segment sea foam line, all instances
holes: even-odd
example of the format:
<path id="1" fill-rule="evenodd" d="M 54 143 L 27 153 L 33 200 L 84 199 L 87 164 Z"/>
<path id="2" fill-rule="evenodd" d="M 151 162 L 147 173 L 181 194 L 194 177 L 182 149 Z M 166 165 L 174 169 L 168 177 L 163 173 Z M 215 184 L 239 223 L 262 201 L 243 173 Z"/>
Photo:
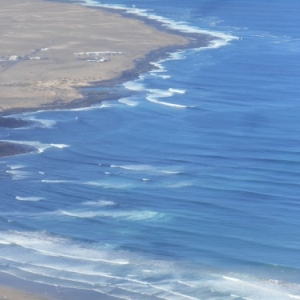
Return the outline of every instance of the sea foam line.
<path id="1" fill-rule="evenodd" d="M 17 144 L 30 146 L 37 149 L 39 153 L 41 153 L 45 151 L 45 150 L 50 148 L 53 147 L 62 149 L 63 148 L 69 147 L 69 145 L 63 144 L 56 144 L 52 143 L 50 144 L 46 144 L 36 141 L 25 141 L 7 140 L 1 140 L 1 141 L 9 143 L 13 143 Z"/>
<path id="2" fill-rule="evenodd" d="M 121 5 L 115 5 L 99 3 L 93 0 L 84 0 L 84 4 L 83 2 L 82 5 L 108 8 L 122 10 L 127 13 L 132 14 L 162 23 L 165 27 L 185 33 L 204 34 L 209 35 L 216 38 L 216 40 L 212 41 L 207 48 L 217 48 L 226 45 L 231 41 L 239 38 L 230 34 L 216 31 L 214 31 L 201 29 L 195 26 L 193 26 L 187 23 L 172 20 L 168 18 L 151 13 L 146 9 L 141 9 L 134 7 L 128 7 Z"/>
<path id="3" fill-rule="evenodd" d="M 26 197 L 16 196 L 16 200 L 23 201 L 35 202 L 40 201 L 46 199 L 42 197 Z"/>

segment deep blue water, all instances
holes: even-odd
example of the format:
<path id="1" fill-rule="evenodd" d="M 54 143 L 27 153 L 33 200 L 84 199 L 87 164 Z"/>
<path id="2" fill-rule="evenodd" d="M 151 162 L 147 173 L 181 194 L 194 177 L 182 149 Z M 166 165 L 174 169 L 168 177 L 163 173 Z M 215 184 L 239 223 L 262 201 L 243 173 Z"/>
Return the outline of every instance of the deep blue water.
<path id="1" fill-rule="evenodd" d="M 61 299 L 142 299 L 263 299 L 300 299 L 300 206 L 299 202 L 300 188 L 300 124 L 299 85 L 300 61 L 299 2 L 295 0 L 279 1 L 259 0 L 198 1 L 119 0 L 118 4 L 130 8 L 131 12 L 147 14 L 150 18 L 161 16 L 170 25 L 192 30 L 203 30 L 216 33 L 219 37 L 216 43 L 205 49 L 193 49 L 171 55 L 169 59 L 158 63 L 156 71 L 141 75 L 139 79 L 124 84 L 124 88 L 138 91 L 133 97 L 102 103 L 92 108 L 28 113 L 18 117 L 37 121 L 35 125 L 24 129 L 6 129 L 1 131 L 0 138 L 34 145 L 39 149 L 36 153 L 0 159 L 1 208 L 0 217 L 0 271 L 33 282 L 46 283 L 48 287 L 55 286 Z M 105 1 L 110 7 L 116 1 Z"/>

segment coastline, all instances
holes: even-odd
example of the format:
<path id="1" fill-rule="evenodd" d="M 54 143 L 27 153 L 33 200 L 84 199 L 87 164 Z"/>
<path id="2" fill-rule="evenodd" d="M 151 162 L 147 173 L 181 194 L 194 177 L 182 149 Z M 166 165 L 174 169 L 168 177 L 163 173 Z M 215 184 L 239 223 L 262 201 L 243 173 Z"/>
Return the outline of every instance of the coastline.
<path id="1" fill-rule="evenodd" d="M 12 107 L 4 108 L 0 97 L 0 127 L 15 128 L 31 125 L 27 122 L 19 119 L 7 118 L 2 117 L 31 111 L 61 109 L 69 109 L 85 107 L 108 100 L 116 100 L 133 93 L 129 91 L 122 91 L 118 88 L 124 82 L 136 79 L 140 75 L 156 68 L 152 63 L 167 58 L 172 53 L 182 50 L 208 46 L 211 41 L 215 39 L 213 36 L 206 34 L 184 33 L 177 30 L 164 27 L 162 22 L 133 14 L 129 14 L 125 11 L 111 8 L 93 7 L 87 7 L 80 5 L 77 0 L 69 2 L 57 0 L 28 0 L 27 3 L 50 3 L 60 5 L 67 5 L 79 7 L 79 11 L 86 10 L 108 14 L 110 18 L 115 18 L 121 22 L 139 22 L 144 28 L 154 30 L 155 34 L 166 34 L 170 40 L 169 45 L 157 44 L 153 49 L 147 50 L 141 50 L 139 54 L 129 59 L 129 63 L 125 62 L 128 66 L 122 68 L 115 74 L 111 78 L 84 82 L 76 86 L 71 85 L 64 87 L 67 91 L 67 100 L 59 97 L 53 98 L 51 101 L 41 102 L 41 100 L 35 101 L 28 99 L 24 99 L 25 105 L 22 98 L 16 101 L 12 98 Z M 0 142 L 0 157 L 26 153 L 34 151 L 34 149 L 27 147 L 22 147 L 13 143 L 7 142 Z M 2 71 L 0 67 L 0 75 L 7 70 L 6 63 L 10 67 L 9 62 L 0 62 L 0 66 L 2 64 Z M 22 87 L 18 97 L 22 97 Z M 1 75 L 0 80 L 2 90 L 5 84 L 1 83 Z M 30 94 L 34 97 L 34 92 L 30 90 Z M 31 69 L 32 72 L 37 69 Z M 63 96 L 66 94 L 60 92 Z M 18 83 L 15 87 L 18 88 Z M 22 63 L 28 63 L 28 61 Z"/>
<path id="2" fill-rule="evenodd" d="M 41 110 L 70 109 L 87 107 L 100 102 L 110 100 L 115 100 L 127 96 L 130 92 L 118 91 L 118 86 L 125 82 L 132 80 L 137 79 L 139 75 L 144 74 L 156 68 L 152 63 L 165 59 L 172 53 L 183 50 L 199 48 L 208 46 L 210 42 L 216 39 L 213 35 L 193 33 L 186 33 L 178 30 L 165 27 L 161 22 L 145 17 L 127 13 L 120 9 L 97 7 L 88 6 L 89 9 L 107 12 L 114 15 L 123 17 L 130 20 L 137 20 L 143 23 L 146 27 L 153 28 L 159 32 L 165 33 L 185 39 L 187 43 L 159 47 L 150 51 L 143 56 L 135 60 L 133 67 L 124 70 L 117 74 L 113 78 L 95 81 L 87 81 L 82 85 L 73 87 L 81 97 L 75 97 L 67 102 L 60 98 L 54 99 L 54 101 L 47 103 L 42 103 L 40 106 L 30 105 L 23 107 L 13 107 L 6 109 L 2 109 L 0 104 L 0 117 L 9 115 Z M 41 1 L 53 3 L 63 3 L 66 5 L 81 5 L 76 1 L 69 2 L 58 0 L 41 0 Z M 100 88 L 98 92 L 93 91 L 89 91 L 89 88 Z M 101 91 L 101 87 L 105 87 L 105 91 Z"/>

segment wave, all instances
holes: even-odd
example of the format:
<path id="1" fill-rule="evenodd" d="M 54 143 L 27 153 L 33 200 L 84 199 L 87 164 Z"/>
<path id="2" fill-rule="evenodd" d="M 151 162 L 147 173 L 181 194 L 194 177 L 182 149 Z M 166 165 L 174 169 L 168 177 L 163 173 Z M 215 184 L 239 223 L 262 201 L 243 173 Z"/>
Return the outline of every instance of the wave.
<path id="1" fill-rule="evenodd" d="M 168 60 L 182 60 L 186 58 L 185 53 L 184 51 L 176 51 L 178 52 L 171 53 L 169 57 L 170 58 L 165 59 Z"/>
<path id="2" fill-rule="evenodd" d="M 1 271 L 32 281 L 40 280 L 47 284 L 59 286 L 68 286 L 74 288 L 99 291 L 125 299 L 175 299 L 179 300 L 194 299 L 229 299 L 233 298 L 244 299 L 270 299 L 274 300 L 291 299 L 299 299 L 300 285 L 268 279 L 261 279 L 242 274 L 217 272 L 212 273 L 211 269 L 196 266 L 185 268 L 183 260 L 179 263 L 175 260 L 156 260 L 148 256 L 130 252 L 116 250 L 111 247 L 99 248 L 98 243 L 81 245 L 79 242 L 42 232 L 1 231 L 0 263 L 6 266 L 11 266 Z"/>
<path id="3" fill-rule="evenodd" d="M 169 88 L 169 91 L 173 93 L 184 94 L 186 93 L 186 90 L 179 89 Z"/>
<path id="4" fill-rule="evenodd" d="M 165 218 L 165 214 L 152 211 L 146 211 L 148 210 L 140 211 L 93 211 L 79 211 L 74 210 L 72 211 L 60 210 L 53 213 L 52 212 L 53 215 L 62 216 L 66 216 L 80 218 L 85 218 L 89 219 L 99 217 L 110 218 L 114 218 L 126 220 L 131 221 L 156 221 L 161 220 Z"/>
<path id="5" fill-rule="evenodd" d="M 94 206 L 98 207 L 98 206 L 102 207 L 107 206 L 113 206 L 117 204 L 113 201 L 105 200 L 100 200 L 98 201 L 87 201 L 82 203 L 82 205 L 90 206 Z"/>
<path id="6" fill-rule="evenodd" d="M 154 103 L 159 104 L 165 106 L 176 108 L 181 108 L 179 109 L 187 108 L 188 106 L 176 104 L 173 103 L 160 101 L 156 100 L 156 97 L 152 96 L 148 96 L 146 99 L 151 102 Z"/>
<path id="7" fill-rule="evenodd" d="M 0 240 L 0 245 L 11 245 L 11 243 L 4 240 Z"/>
<path id="8" fill-rule="evenodd" d="M 131 100 L 130 98 L 121 98 L 123 99 L 119 99 L 118 102 L 119 102 L 126 105 L 131 106 L 136 106 L 140 103 L 139 102 Z"/>
<path id="9" fill-rule="evenodd" d="M 98 106 L 101 108 L 105 108 L 103 109 L 107 108 L 110 108 L 115 106 L 115 104 L 114 104 L 110 101 L 104 101 Z"/>
<path id="10" fill-rule="evenodd" d="M 52 144 L 46 144 L 36 141 L 25 141 L 7 140 L 2 140 L 0 141 L 7 142 L 24 145 L 30 146 L 37 149 L 38 151 L 38 153 L 42 153 L 46 150 L 53 147 L 62 149 L 68 147 L 69 147 L 69 145 L 61 144 L 56 144 L 50 143 Z"/>
<path id="11" fill-rule="evenodd" d="M 9 168 L 13 170 L 25 168 L 25 166 L 23 165 L 7 165 Z"/>
<path id="12" fill-rule="evenodd" d="M 119 168 L 127 170 L 140 171 L 145 171 L 154 170 L 155 168 L 149 165 L 112 165 L 109 167 L 114 168 Z"/>
<path id="13" fill-rule="evenodd" d="M 169 90 L 153 89 L 148 89 L 149 92 L 151 92 L 151 94 L 148 94 L 146 98 L 150 102 L 158 104 L 175 108 L 192 108 L 192 106 L 189 106 L 178 104 L 162 101 L 157 100 L 161 98 L 166 98 L 171 97 L 175 94 L 185 94 L 186 92 L 186 90 L 171 88 L 167 89 Z"/>
<path id="14" fill-rule="evenodd" d="M 23 201 L 30 201 L 35 202 L 40 201 L 46 199 L 42 197 L 26 197 L 16 196 L 16 200 Z"/>
<path id="15" fill-rule="evenodd" d="M 166 27 L 170 29 L 176 30 L 184 33 L 203 34 L 209 35 L 215 37 L 217 40 L 212 41 L 208 48 L 217 48 L 226 45 L 231 41 L 239 38 L 228 33 L 214 31 L 201 29 L 195 26 L 193 26 L 187 23 L 182 22 L 178 22 L 168 18 L 154 14 L 148 10 L 144 9 L 140 9 L 135 7 L 128 7 L 121 5 L 114 5 L 99 3 L 95 1 L 91 0 L 84 0 L 83 5 L 111 8 L 125 11 L 127 13 L 132 14 L 152 20 L 156 21 L 162 24 Z"/>
<path id="16" fill-rule="evenodd" d="M 40 123 L 41 125 L 41 127 L 46 128 L 52 128 L 57 124 L 55 120 L 44 119 L 40 119 L 34 116 L 30 116 L 32 117 L 27 117 L 23 119 L 26 120 Z"/>
<path id="17" fill-rule="evenodd" d="M 21 171 L 17 169 L 13 170 L 6 170 L 6 173 L 10 174 L 13 180 L 20 180 L 28 178 L 32 175 L 32 173 L 27 171 Z"/>
<path id="18" fill-rule="evenodd" d="M 52 144 L 51 142 L 50 146 L 52 146 L 56 148 L 62 149 L 70 146 L 63 144 Z"/>
<path id="19" fill-rule="evenodd" d="M 166 68 L 162 65 L 162 62 L 166 60 L 162 60 L 158 62 L 151 62 L 149 63 L 155 67 L 155 69 L 150 71 L 150 73 L 161 73 L 166 72 Z"/>
<path id="20" fill-rule="evenodd" d="M 156 167 L 151 165 L 143 164 L 138 164 L 136 165 L 112 165 L 109 167 L 114 168 L 118 168 L 131 171 L 141 172 L 145 172 L 160 173 L 170 175 L 176 175 L 181 173 L 180 171 L 176 170 L 166 170 L 162 167 Z"/>
<path id="21" fill-rule="evenodd" d="M 217 289 L 231 294 L 234 298 L 238 297 L 242 299 L 274 299 L 278 300 L 291 298 L 298 297 L 290 293 L 292 291 L 299 291 L 300 286 L 296 284 L 287 283 L 274 280 L 266 280 L 247 277 L 245 278 L 236 276 L 234 277 L 221 275 L 220 279 L 218 274 L 214 281 L 211 282 L 213 287 Z"/>
<path id="22" fill-rule="evenodd" d="M 172 77 L 169 75 L 157 75 L 155 76 L 159 77 L 163 79 L 168 79 Z"/>
<path id="23" fill-rule="evenodd" d="M 188 182 L 176 182 L 178 183 L 173 183 L 165 185 L 163 185 L 167 188 L 175 188 L 173 189 L 179 188 L 183 188 L 191 186 L 193 186 L 193 184 Z"/>
<path id="24" fill-rule="evenodd" d="M 141 79 L 138 79 L 134 81 L 130 81 L 123 83 L 123 86 L 127 89 L 135 91 L 143 91 L 145 90 L 145 86 L 138 81 Z"/>
<path id="25" fill-rule="evenodd" d="M 65 111 L 70 112 L 68 111 L 75 112 L 80 112 L 91 111 L 99 109 L 104 109 L 113 107 L 117 106 L 115 104 L 111 102 L 111 100 L 109 101 L 103 101 L 97 104 L 96 104 L 89 106 L 82 107 L 70 109 L 60 109 L 55 111 Z"/>
<path id="26" fill-rule="evenodd" d="M 45 179 L 43 180 L 41 180 L 41 182 L 46 183 L 56 184 L 59 183 L 57 184 L 64 183 L 75 183 L 74 181 L 66 180 L 54 180 L 48 179 L 50 180 Z"/>
<path id="27" fill-rule="evenodd" d="M 88 182 L 79 183 L 85 185 L 99 187 L 110 189 L 122 189 L 131 188 L 132 186 L 132 184 L 128 183 L 117 183 L 101 181 L 86 181 Z"/>
<path id="28" fill-rule="evenodd" d="M 120 258 L 113 259 L 109 259 L 109 252 L 99 250 L 95 250 L 91 248 L 87 248 L 78 244 L 74 244 L 71 240 L 65 238 L 61 238 L 53 235 L 48 234 L 45 232 L 30 232 L 10 231 L 5 232 L 1 232 L 1 236 L 7 244 L 17 245 L 25 249 L 36 252 L 40 253 L 40 254 L 52 257 L 59 257 L 74 260 L 90 262 L 97 262 L 121 265 L 125 265 L 129 263 L 128 260 Z M 29 255 L 27 254 L 21 254 L 24 255 Z M 17 254 L 16 258 L 19 256 Z"/>

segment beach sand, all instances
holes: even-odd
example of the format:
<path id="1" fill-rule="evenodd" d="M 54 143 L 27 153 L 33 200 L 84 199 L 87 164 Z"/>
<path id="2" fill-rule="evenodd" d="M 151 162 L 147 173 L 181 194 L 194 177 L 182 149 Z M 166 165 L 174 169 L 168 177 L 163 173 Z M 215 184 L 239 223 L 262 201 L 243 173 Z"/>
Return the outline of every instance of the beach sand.
<path id="1" fill-rule="evenodd" d="M 24 291 L 18 290 L 3 286 L 0 286 L 0 300 L 4 299 L 9 300 L 49 300 L 50 298 L 43 297 L 36 295 L 31 294 Z"/>
<path id="2" fill-rule="evenodd" d="M 104 10 L 86 7 L 76 4 L 61 3 L 38 0 L 2 0 L 0 14 L 0 112 L 30 109 L 61 107 L 73 101 L 77 101 L 84 98 L 79 88 L 121 77 L 123 73 L 135 69 L 139 62 L 153 51 L 168 47 L 183 46 L 189 44 L 189 39 L 179 35 L 160 30 L 148 25 L 142 20 Z"/>

